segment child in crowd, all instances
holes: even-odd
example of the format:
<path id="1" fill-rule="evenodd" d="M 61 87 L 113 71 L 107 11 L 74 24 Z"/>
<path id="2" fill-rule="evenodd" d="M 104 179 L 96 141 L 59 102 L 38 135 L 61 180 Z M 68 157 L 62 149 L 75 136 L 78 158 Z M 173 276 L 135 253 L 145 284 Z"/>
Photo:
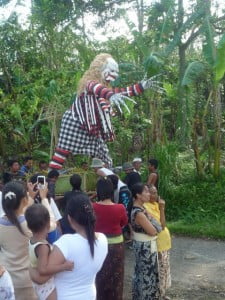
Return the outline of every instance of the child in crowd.
<path id="1" fill-rule="evenodd" d="M 83 193 L 81 189 L 82 179 L 80 175 L 78 174 L 73 174 L 70 178 L 70 182 L 72 189 L 71 191 L 67 191 L 64 195 L 64 196 L 59 202 L 59 208 L 61 211 L 63 215 L 62 219 L 60 220 L 60 224 L 62 232 L 62 234 L 73 233 L 74 233 L 74 231 L 69 222 L 68 217 L 68 211 L 67 206 L 69 201 L 72 196 L 75 198 L 81 194 L 82 193 Z"/>
<path id="2" fill-rule="evenodd" d="M 12 280 L 9 274 L 5 269 L 4 267 L 0 265 L 0 299 L 9 300 L 15 300 L 14 289 L 13 285 Z"/>
<path id="3" fill-rule="evenodd" d="M 25 213 L 25 217 L 27 222 L 28 227 L 32 232 L 33 235 L 29 243 L 29 251 L 30 263 L 32 268 L 37 268 L 40 275 L 53 275 L 59 272 L 73 269 L 73 262 L 66 261 L 61 264 L 48 265 L 48 259 L 52 246 L 48 243 L 46 239 L 50 226 L 50 217 L 49 213 L 47 209 L 44 205 L 40 204 L 34 204 L 27 208 Z M 40 300 L 57 300 L 55 285 L 53 276 L 43 284 L 39 284 L 33 283 L 34 288 Z"/>
<path id="4" fill-rule="evenodd" d="M 168 228 L 164 225 L 166 225 L 165 214 L 164 212 L 165 208 L 165 201 L 158 196 L 157 190 L 155 186 L 151 185 L 149 189 L 150 195 L 149 202 L 144 204 L 144 206 L 149 214 L 153 216 L 157 221 L 161 223 L 163 230 L 158 234 L 157 245 L 159 265 L 159 271 L 160 291 L 160 295 L 162 300 L 166 300 L 171 299 L 166 296 L 166 290 L 171 286 L 170 263 L 170 255 L 169 250 L 171 247 L 171 239 L 170 234 Z"/>

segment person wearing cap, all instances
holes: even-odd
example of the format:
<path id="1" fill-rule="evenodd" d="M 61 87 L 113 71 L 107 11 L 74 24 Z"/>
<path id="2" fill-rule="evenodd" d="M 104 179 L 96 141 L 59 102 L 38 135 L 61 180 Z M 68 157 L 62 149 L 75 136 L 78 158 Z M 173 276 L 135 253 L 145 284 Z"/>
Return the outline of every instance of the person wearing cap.
<path id="1" fill-rule="evenodd" d="M 142 159 L 137 157 L 133 159 L 132 163 L 134 170 L 134 172 L 136 172 L 140 174 L 141 174 L 140 171 L 140 170 L 142 163 Z"/>
<path id="2" fill-rule="evenodd" d="M 92 162 L 90 167 L 93 168 L 95 173 L 100 176 L 103 177 L 114 174 L 110 169 L 106 168 L 104 163 L 101 159 L 97 158 L 94 158 L 93 157 Z"/>
<path id="3" fill-rule="evenodd" d="M 123 165 L 123 170 L 126 174 L 126 177 L 124 179 L 124 183 L 129 187 L 127 188 L 131 189 L 132 185 L 136 184 L 134 183 L 142 182 L 141 177 L 139 173 L 134 171 L 134 169 L 133 165 L 129 162 L 125 162 Z"/>
<path id="4" fill-rule="evenodd" d="M 90 167 L 94 169 L 95 173 L 101 177 L 106 177 L 110 175 L 115 175 L 115 173 L 111 170 L 105 167 L 104 163 L 100 159 L 96 158 L 94 158 L 93 157 L 92 162 Z M 118 183 L 117 188 L 114 193 L 114 202 L 117 203 L 119 202 L 119 191 L 122 186 L 126 186 L 125 185 L 118 177 Z"/>

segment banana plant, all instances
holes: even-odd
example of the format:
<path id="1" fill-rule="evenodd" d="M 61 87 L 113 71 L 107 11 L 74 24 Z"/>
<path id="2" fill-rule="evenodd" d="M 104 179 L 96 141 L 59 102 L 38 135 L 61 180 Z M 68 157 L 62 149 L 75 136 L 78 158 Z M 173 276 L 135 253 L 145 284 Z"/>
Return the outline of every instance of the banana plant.
<path id="1" fill-rule="evenodd" d="M 213 135 L 214 161 L 213 176 L 218 177 L 220 173 L 221 142 L 221 123 L 222 119 L 221 114 L 221 80 L 223 79 L 225 71 L 225 34 L 223 34 L 218 43 L 215 43 L 214 34 L 213 30 L 208 17 L 206 17 L 204 23 L 202 27 L 202 32 L 205 36 L 203 44 L 203 55 L 206 62 L 195 61 L 190 63 L 187 68 L 184 75 L 182 82 L 182 87 L 189 87 L 198 80 L 200 75 L 205 72 L 210 72 L 211 80 L 211 85 L 209 94 L 203 114 L 203 119 L 206 116 L 209 103 L 213 104 L 213 118 L 214 122 Z"/>

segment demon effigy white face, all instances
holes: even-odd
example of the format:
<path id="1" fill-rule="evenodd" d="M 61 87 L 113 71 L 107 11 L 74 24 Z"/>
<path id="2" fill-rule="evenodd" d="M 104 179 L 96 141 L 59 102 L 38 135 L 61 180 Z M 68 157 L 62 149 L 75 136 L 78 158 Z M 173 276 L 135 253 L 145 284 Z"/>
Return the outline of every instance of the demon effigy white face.
<path id="1" fill-rule="evenodd" d="M 114 81 L 118 76 L 119 70 L 117 62 L 112 58 L 108 58 L 106 64 L 103 66 L 101 74 L 104 81 L 109 82 Z"/>

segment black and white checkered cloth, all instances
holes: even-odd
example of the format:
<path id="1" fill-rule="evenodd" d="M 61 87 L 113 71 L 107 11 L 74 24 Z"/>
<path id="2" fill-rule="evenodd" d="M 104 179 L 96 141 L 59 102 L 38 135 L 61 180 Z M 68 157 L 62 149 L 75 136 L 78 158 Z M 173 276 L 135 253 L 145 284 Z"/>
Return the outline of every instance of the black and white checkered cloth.
<path id="1" fill-rule="evenodd" d="M 111 166 L 113 161 L 109 155 L 109 151 L 107 146 L 101 136 L 90 135 L 86 130 L 81 128 L 81 125 L 77 117 L 72 115 L 72 110 L 67 110 L 64 114 L 62 120 L 60 131 L 59 141 L 57 147 L 58 148 L 69 151 L 74 154 L 81 154 L 90 156 L 95 157 L 100 159 Z"/>

